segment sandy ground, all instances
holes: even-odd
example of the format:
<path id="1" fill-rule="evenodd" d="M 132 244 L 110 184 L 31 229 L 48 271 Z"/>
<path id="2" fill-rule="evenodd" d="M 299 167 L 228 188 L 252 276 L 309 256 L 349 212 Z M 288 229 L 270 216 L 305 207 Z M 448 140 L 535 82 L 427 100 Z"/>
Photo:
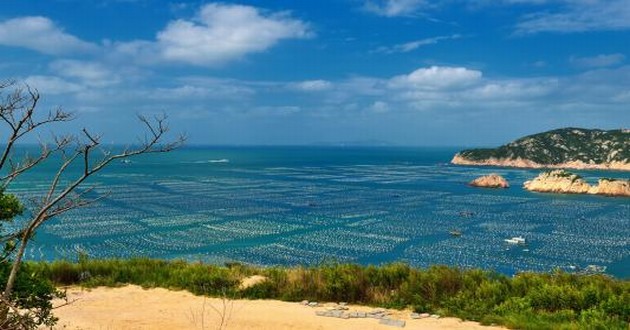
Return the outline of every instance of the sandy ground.
<path id="1" fill-rule="evenodd" d="M 72 303 L 55 310 L 55 315 L 61 319 L 54 329 L 199 329 L 298 329 L 302 330 L 345 329 L 352 330 L 397 329 L 397 327 L 379 324 L 379 320 L 371 318 L 359 318 L 345 319 L 317 316 L 316 311 L 329 309 L 325 306 L 311 307 L 300 304 L 270 300 L 238 300 L 228 301 L 221 299 L 195 296 L 185 291 L 171 291 L 164 289 L 143 289 L 137 286 L 127 286 L 120 288 L 97 288 L 91 290 L 73 287 L 67 290 L 68 296 Z M 485 327 L 473 322 L 463 322 L 456 318 L 424 319 L 410 319 L 410 311 L 393 311 L 391 317 L 407 321 L 404 329 L 500 329 L 491 327 Z M 351 311 L 369 311 L 373 308 L 361 306 L 348 306 Z M 226 315 L 221 327 L 221 314 Z M 225 307 L 226 313 L 220 313 Z"/>

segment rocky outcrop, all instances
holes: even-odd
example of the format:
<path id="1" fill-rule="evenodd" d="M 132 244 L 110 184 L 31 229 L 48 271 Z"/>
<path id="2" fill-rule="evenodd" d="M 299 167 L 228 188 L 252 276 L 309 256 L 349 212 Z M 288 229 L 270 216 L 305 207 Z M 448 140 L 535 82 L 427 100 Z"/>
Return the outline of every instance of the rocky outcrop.
<path id="1" fill-rule="evenodd" d="M 564 128 L 527 136 L 496 148 L 476 149 L 463 150 L 456 154 L 452 160 L 452 164 L 465 165 L 494 166 L 528 168 L 561 168 L 615 170 L 630 171 L 630 131 L 625 129 L 615 130 L 607 130 L 572 128 Z"/>
<path id="2" fill-rule="evenodd" d="M 616 179 L 600 179 L 597 185 L 592 186 L 579 176 L 575 174 L 562 170 L 555 170 L 548 172 L 544 172 L 534 179 L 524 183 L 524 189 L 531 191 L 557 193 L 580 194 L 594 194 L 612 196 L 630 196 L 630 180 Z"/>
<path id="3" fill-rule="evenodd" d="M 608 179 L 604 178 L 599 180 L 597 185 L 591 188 L 590 192 L 588 193 L 595 194 L 611 196 L 630 196 L 630 180 Z"/>
<path id="4" fill-rule="evenodd" d="M 564 193 L 572 193 L 583 194 L 588 193 L 591 188 L 591 186 L 579 176 L 562 170 L 555 170 L 548 172 L 544 172 L 534 179 L 524 183 L 524 188 L 527 190 L 541 192 Z"/>
<path id="5" fill-rule="evenodd" d="M 486 175 L 475 179 L 468 184 L 474 187 L 497 188 L 508 188 L 509 184 L 506 179 L 499 175 L 494 173 L 492 174 Z"/>
<path id="6" fill-rule="evenodd" d="M 598 164 L 594 163 L 579 161 L 573 161 L 555 164 L 540 164 L 530 160 L 524 159 L 519 157 L 514 159 L 506 158 L 496 158 L 492 157 L 487 159 L 477 160 L 472 160 L 465 157 L 458 153 L 453 158 L 451 161 L 452 164 L 461 165 L 488 166 L 506 167 L 525 168 L 531 168 L 540 169 L 544 168 L 555 169 L 567 169 L 590 170 L 611 170 L 630 171 L 630 163 L 626 162 L 616 161 Z"/>

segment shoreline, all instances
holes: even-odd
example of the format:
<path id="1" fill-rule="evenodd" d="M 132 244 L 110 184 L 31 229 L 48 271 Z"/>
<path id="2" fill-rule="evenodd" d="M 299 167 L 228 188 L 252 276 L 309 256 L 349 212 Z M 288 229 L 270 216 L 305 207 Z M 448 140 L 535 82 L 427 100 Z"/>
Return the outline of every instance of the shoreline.
<path id="1" fill-rule="evenodd" d="M 329 329 L 368 330 L 393 329 L 397 326 L 380 324 L 378 319 L 370 318 L 353 318 L 347 319 L 318 316 L 316 312 L 329 310 L 332 304 L 323 304 L 313 307 L 296 302 L 286 302 L 275 300 L 229 300 L 196 296 L 187 291 L 176 291 L 159 288 L 144 289 L 134 284 L 116 288 L 102 287 L 87 289 L 75 286 L 66 288 L 70 303 L 53 311 L 60 320 L 53 329 L 80 329 L 84 330 L 97 329 L 199 329 L 203 328 L 224 329 L 297 329 L 310 330 Z M 389 310 L 392 319 L 405 321 L 405 329 L 425 329 L 430 330 L 457 329 L 506 329 L 498 326 L 483 326 L 476 322 L 466 321 L 451 317 L 435 318 L 411 319 L 409 310 Z M 375 308 L 359 305 L 348 305 L 349 311 L 367 312 Z M 56 300 L 55 306 L 61 305 L 64 301 Z"/>
<path id="2" fill-rule="evenodd" d="M 491 158 L 481 161 L 474 161 L 461 156 L 460 154 L 456 154 L 451 160 L 451 164 L 461 165 L 485 166 L 518 168 L 527 169 L 563 169 L 586 170 L 600 170 L 621 171 L 625 172 L 630 170 L 630 163 L 615 162 L 604 164 L 590 164 L 579 161 L 568 162 L 557 164 L 541 164 L 528 160 L 519 158 L 515 159 L 503 159 Z"/>

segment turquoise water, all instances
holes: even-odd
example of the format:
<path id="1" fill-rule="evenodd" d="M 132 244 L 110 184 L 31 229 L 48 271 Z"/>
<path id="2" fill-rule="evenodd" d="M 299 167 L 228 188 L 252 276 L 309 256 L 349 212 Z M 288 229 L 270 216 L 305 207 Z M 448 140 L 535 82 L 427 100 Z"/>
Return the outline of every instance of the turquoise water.
<path id="1" fill-rule="evenodd" d="M 116 162 L 90 182 L 99 186 L 90 197 L 106 196 L 104 200 L 90 207 L 72 211 L 47 223 L 37 235 L 28 252 L 28 259 L 75 259 L 79 251 L 93 257 L 132 257 L 181 258 L 211 262 L 237 261 L 261 265 L 310 265 L 329 260 L 373 264 L 400 261 L 423 267 L 435 264 L 490 268 L 508 274 L 524 270 L 547 271 L 557 268 L 578 270 L 589 265 L 606 266 L 608 274 L 630 278 L 630 204 L 628 199 L 591 196 L 536 194 L 521 189 L 523 182 L 536 176 L 539 171 L 455 166 L 447 164 L 457 149 L 405 148 L 228 147 L 222 148 L 186 148 L 169 154 L 149 155 L 133 159 L 131 163 Z M 55 164 L 47 164 L 14 184 L 12 191 L 24 197 L 43 195 Z M 472 188 L 465 184 L 475 177 L 495 171 L 508 179 L 513 188 L 503 190 Z M 601 176 L 627 177 L 627 172 L 579 172 L 592 181 Z M 525 246 L 510 246 L 503 240 L 522 235 L 529 243 Z M 462 231 L 461 237 L 453 237 L 448 232 L 455 229 Z"/>

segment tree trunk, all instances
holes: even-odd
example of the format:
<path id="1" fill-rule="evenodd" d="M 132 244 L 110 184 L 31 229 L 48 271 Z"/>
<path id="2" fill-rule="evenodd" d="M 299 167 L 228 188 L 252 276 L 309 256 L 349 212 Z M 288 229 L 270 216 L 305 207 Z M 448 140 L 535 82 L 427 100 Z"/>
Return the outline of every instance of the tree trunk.
<path id="1" fill-rule="evenodd" d="M 29 235 L 24 235 L 21 241 L 20 246 L 12 265 L 11 271 L 7 280 L 4 291 L 2 295 L 5 301 L 11 301 L 10 297 L 13 289 L 22 258 L 24 254 L 28 240 Z M 7 320 L 8 314 L 10 307 L 8 305 L 0 307 L 0 324 L 4 324 Z M 1 305 L 5 305 L 4 303 Z"/>

